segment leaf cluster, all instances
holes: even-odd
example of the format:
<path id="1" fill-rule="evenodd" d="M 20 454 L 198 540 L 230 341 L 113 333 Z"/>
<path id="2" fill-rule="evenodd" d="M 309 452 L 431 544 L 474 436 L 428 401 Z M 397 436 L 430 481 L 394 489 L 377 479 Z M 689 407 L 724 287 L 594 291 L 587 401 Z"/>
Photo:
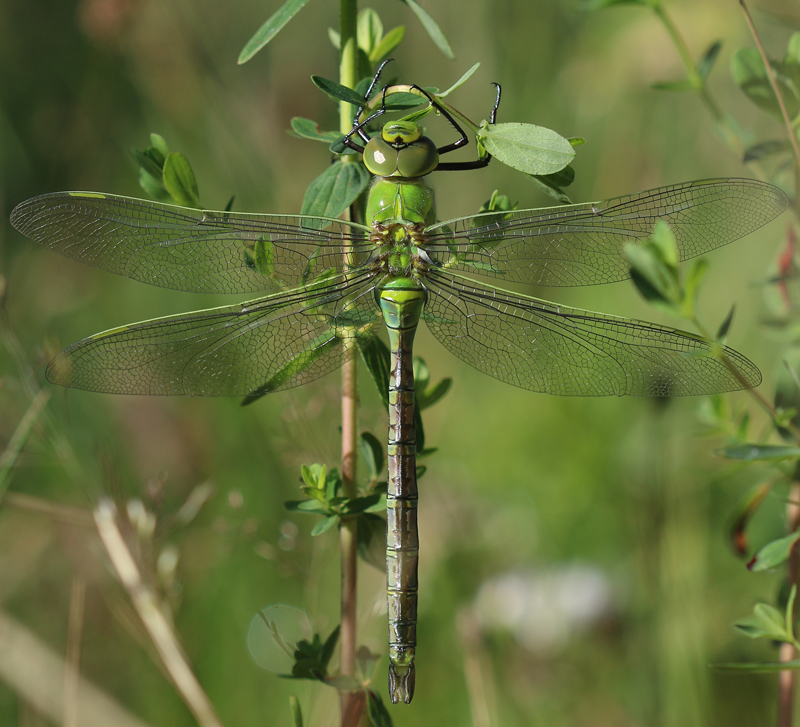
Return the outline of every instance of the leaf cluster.
<path id="1" fill-rule="evenodd" d="M 174 203 L 181 206 L 193 208 L 201 208 L 197 181 L 190 165 L 185 156 L 178 152 L 170 152 L 167 144 L 162 136 L 152 132 L 150 136 L 151 145 L 143 151 L 133 148 L 129 149 L 139 168 L 139 184 L 146 193 L 159 201 Z"/>

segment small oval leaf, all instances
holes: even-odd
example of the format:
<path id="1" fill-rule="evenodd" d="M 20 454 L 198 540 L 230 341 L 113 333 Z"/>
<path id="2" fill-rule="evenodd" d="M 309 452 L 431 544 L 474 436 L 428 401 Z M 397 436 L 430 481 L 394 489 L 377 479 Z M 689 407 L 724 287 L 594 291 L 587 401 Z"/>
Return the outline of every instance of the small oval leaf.
<path id="1" fill-rule="evenodd" d="M 576 155 L 569 141 L 552 130 L 535 125 L 519 123 L 507 123 L 490 125 L 485 123 L 479 130 L 477 136 L 479 141 L 486 150 L 501 162 L 528 174 L 537 175 L 552 174 L 561 170 L 569 164 Z"/>
<path id="2" fill-rule="evenodd" d="M 200 208 L 199 192 L 195 176 L 187 159 L 181 153 L 173 152 L 166 156 L 163 173 L 163 180 L 164 186 L 174 200 L 181 206 L 196 208 Z"/>
<path id="3" fill-rule="evenodd" d="M 242 64 L 248 61 L 277 35 L 277 34 L 295 14 L 307 4 L 310 0 L 287 0 L 258 30 L 243 48 L 238 59 L 238 63 Z"/>
<path id="4" fill-rule="evenodd" d="M 330 218 L 337 218 L 366 190 L 372 176 L 360 162 L 353 163 L 338 161 L 331 165 L 309 185 L 302 206 L 301 214 Z M 313 229 L 321 229 L 329 224 L 324 220 L 304 220 L 304 225 Z"/>

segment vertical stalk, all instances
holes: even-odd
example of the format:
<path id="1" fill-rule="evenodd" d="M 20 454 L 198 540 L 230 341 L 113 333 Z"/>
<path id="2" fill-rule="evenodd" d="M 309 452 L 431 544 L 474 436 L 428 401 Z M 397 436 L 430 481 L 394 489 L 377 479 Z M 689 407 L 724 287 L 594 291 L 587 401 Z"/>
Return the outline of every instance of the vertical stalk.
<path id="1" fill-rule="evenodd" d="M 793 720 L 795 673 L 793 670 L 779 672 L 779 693 L 777 727 L 791 727 Z M 800 506 L 796 503 L 800 502 L 800 482 L 796 481 L 791 485 L 786 512 L 788 532 L 795 532 L 800 524 Z M 795 546 L 789 556 L 787 578 L 790 587 L 798 585 L 798 577 L 800 569 L 800 554 Z M 792 644 L 784 643 L 780 646 L 779 659 L 782 663 L 796 659 L 796 649 Z"/>
<path id="2" fill-rule="evenodd" d="M 357 637 L 356 629 L 357 603 L 357 521 L 353 518 L 344 518 L 340 530 L 341 572 L 340 673 L 346 676 L 355 676 Z M 345 496 L 351 498 L 356 496 L 357 394 L 357 362 L 354 339 L 347 339 L 345 343 L 345 361 L 342 374 L 342 477 Z M 339 83 L 353 89 L 357 83 L 357 0 L 340 0 L 340 34 L 341 50 Z M 343 727 L 357 724 L 363 711 L 363 700 L 359 692 L 341 692 L 341 722 Z M 340 131 L 347 134 L 352 122 L 352 108 L 348 103 L 340 102 Z M 344 247 L 345 267 L 350 262 L 351 254 L 350 248 Z M 354 156 L 345 156 L 344 163 L 358 162 Z"/>

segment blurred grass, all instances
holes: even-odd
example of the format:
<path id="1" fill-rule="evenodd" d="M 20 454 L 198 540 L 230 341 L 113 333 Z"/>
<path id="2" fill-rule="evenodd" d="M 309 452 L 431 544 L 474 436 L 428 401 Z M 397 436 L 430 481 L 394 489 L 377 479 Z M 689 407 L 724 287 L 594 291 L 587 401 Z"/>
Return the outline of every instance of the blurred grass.
<path id="1" fill-rule="evenodd" d="M 428 442 L 440 448 L 420 485 L 422 550 L 417 694 L 412 707 L 392 709 L 396 725 L 471 724 L 457 616 L 491 575 L 582 562 L 599 567 L 613 586 L 617 607 L 614 618 L 574 637 L 555 653 L 531 653 L 507 632 L 486 632 L 480 657 L 494 724 L 568 726 L 772 724 L 776 687 L 772 678 L 722 676 L 706 670 L 711 661 L 767 657 L 770 647 L 738 639 L 728 624 L 777 587 L 774 575 L 749 575 L 725 544 L 728 512 L 758 471 L 720 479 L 710 440 L 697 439 L 696 400 L 670 402 L 553 398 L 516 391 L 463 365 L 422 331 L 417 346 L 436 379 L 453 374 L 454 391 L 425 417 Z M 154 289 L 49 255 L 15 233 L 5 221 L 14 205 L 35 193 L 83 188 L 141 197 L 128 147 L 143 147 L 154 130 L 192 161 L 205 205 L 220 208 L 235 193 L 237 211 L 299 211 L 305 187 L 329 161 L 323 146 L 285 137 L 290 116 L 309 116 L 332 128 L 337 109 L 310 84 L 311 73 L 335 77 L 337 60 L 325 30 L 338 22 L 335 3 L 314 2 L 248 65 L 236 67 L 237 52 L 274 7 L 246 0 L 232 10 L 210 0 L 4 1 L 0 10 L 0 237 L 9 316 L 41 379 L 48 356 L 59 346 L 108 327 L 231 300 Z M 226 726 L 289 725 L 288 694 L 298 693 L 309 725 L 336 725 L 334 690 L 280 680 L 254 666 L 244 641 L 251 616 L 271 602 L 307 608 L 315 628 L 327 634 L 337 621 L 339 575 L 334 533 L 310 539 L 313 520 L 287 514 L 281 502 L 296 496 L 299 464 L 338 459 L 337 376 L 242 408 L 234 400 L 130 399 L 56 390 L 50 406 L 91 476 L 82 491 L 72 485 L 54 460 L 32 442 L 13 476 L 12 490 L 84 507 L 104 488 L 120 502 L 140 496 L 162 521 L 177 510 L 196 485 L 211 480 L 217 493 L 189 526 L 165 537 L 144 555 L 152 560 L 166 542 L 180 548 L 177 628 L 193 666 Z M 750 174 L 722 144 L 695 96 L 652 92 L 649 83 L 681 77 L 680 63 L 658 21 L 644 9 L 623 7 L 592 15 L 559 0 L 537 2 L 432 0 L 426 5 L 448 35 L 459 62 L 445 62 L 401 3 L 378 3 L 385 27 L 408 26 L 394 69 L 405 80 L 446 87 L 478 59 L 482 69 L 451 101 L 473 118 L 489 112 L 494 79 L 505 89 L 499 119 L 529 121 L 588 139 L 578 154 L 572 197 L 580 202 L 695 178 Z M 88 577 L 83 673 L 154 727 L 192 725 L 191 716 L 122 618 L 126 602 L 103 568 L 94 539 L 39 517 L 5 507 L 0 512 L 0 605 L 60 652 L 65 648 L 70 581 L 76 571 Z M 761 292 L 747 283 L 763 276 L 782 238 L 783 220 L 713 256 L 700 314 L 714 326 L 738 302 L 731 343 L 761 366 L 768 395 L 780 346 L 760 331 Z M 770 129 L 732 84 L 726 71 L 731 52 L 750 41 L 735 4 L 717 1 L 668 3 L 695 56 L 719 37 L 726 42 L 710 83 L 719 103 L 763 139 Z M 475 211 L 496 187 L 528 208 L 550 203 L 520 175 L 494 164 L 482 173 L 434 176 L 441 219 Z M 548 299 L 651 320 L 666 320 L 640 302 L 631 285 L 573 291 L 535 291 Z M 360 595 L 363 640 L 373 651 L 384 652 L 383 575 L 363 565 Z M 5 352 L 1 352 L 0 437 L 9 438 L 27 405 Z M 362 375 L 362 426 L 382 434 L 386 417 L 371 383 Z M 31 710 L 0 683 L 0 724 L 21 725 Z M 781 531 L 781 505 L 775 502 L 753 524 L 754 545 Z M 761 17 L 767 46 L 783 49 L 789 31 Z M 280 535 L 286 520 L 300 527 L 296 539 Z M 385 657 L 376 670 L 375 686 L 383 694 Z M 789 4 L 764 2 L 762 7 L 784 12 Z"/>

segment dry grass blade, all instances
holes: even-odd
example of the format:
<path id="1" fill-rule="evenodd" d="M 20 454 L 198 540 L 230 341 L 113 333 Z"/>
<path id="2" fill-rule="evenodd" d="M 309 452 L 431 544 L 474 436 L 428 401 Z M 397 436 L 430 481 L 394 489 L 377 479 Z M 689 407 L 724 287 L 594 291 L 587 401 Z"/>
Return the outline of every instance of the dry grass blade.
<path id="1" fill-rule="evenodd" d="M 39 390 L 20 421 L 5 450 L 0 457 L 0 500 L 7 487 L 11 472 L 33 428 L 37 422 L 50 396 L 49 392 Z"/>
<path id="2" fill-rule="evenodd" d="M 80 667 L 86 585 L 85 579 L 80 576 L 75 576 L 72 580 L 68 626 L 68 633 L 64 679 L 64 704 L 63 727 L 79 727 L 79 713 L 78 692 L 80 684 Z"/>
<path id="3" fill-rule="evenodd" d="M 93 512 L 98 532 L 112 564 L 157 650 L 177 690 L 201 727 L 223 727 L 210 701 L 194 675 L 175 635 L 159 607 L 155 594 L 144 582 L 135 561 L 122 536 L 116 522 L 116 508 L 109 499 L 103 498 Z"/>

